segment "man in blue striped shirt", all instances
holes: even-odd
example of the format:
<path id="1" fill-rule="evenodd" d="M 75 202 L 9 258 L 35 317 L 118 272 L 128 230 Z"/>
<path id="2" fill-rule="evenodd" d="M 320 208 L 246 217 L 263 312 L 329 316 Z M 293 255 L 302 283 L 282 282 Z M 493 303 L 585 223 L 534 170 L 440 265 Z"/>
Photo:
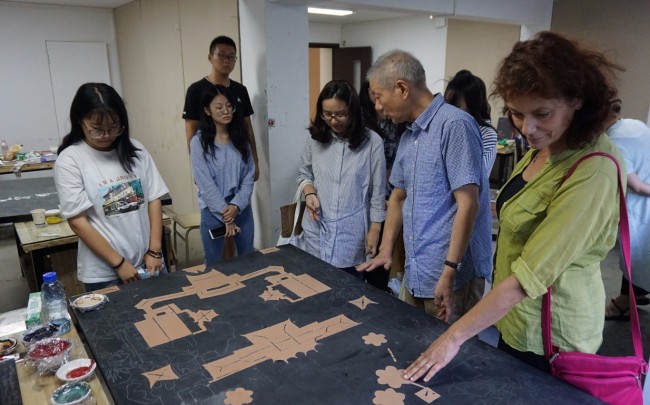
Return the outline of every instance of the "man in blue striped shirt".
<path id="1" fill-rule="evenodd" d="M 390 268 L 393 245 L 403 225 L 406 255 L 405 272 L 401 298 L 413 305 L 423 308 L 426 312 L 450 323 L 469 310 L 483 295 L 486 280 L 490 282 L 492 273 L 491 221 L 488 177 L 482 167 L 482 144 L 480 132 L 475 120 L 469 114 L 444 102 L 442 95 L 433 93 L 427 88 L 424 69 L 414 56 L 404 51 L 396 50 L 382 55 L 371 68 L 367 74 L 376 109 L 395 123 L 410 123 L 401 139 L 390 179 L 395 188 L 390 197 L 382 241 L 378 255 L 372 260 L 357 267 L 358 271 L 369 271 L 378 267 Z"/>

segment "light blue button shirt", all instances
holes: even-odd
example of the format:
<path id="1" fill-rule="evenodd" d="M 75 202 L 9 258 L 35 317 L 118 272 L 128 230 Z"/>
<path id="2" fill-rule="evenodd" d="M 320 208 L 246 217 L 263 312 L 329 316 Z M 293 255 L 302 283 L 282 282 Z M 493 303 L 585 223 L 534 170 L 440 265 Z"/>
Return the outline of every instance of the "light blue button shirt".
<path id="1" fill-rule="evenodd" d="M 385 218 L 385 159 L 382 139 L 373 131 L 367 129 L 368 139 L 355 149 L 350 149 L 346 140 L 333 136 L 331 142 L 323 143 L 310 139 L 306 143 L 301 159 L 298 182 L 305 180 L 312 181 L 321 205 L 321 221 L 313 222 L 306 213 L 302 222 L 307 252 L 339 268 L 352 266 L 365 262 L 365 237 L 369 229 L 369 222 L 383 222 Z"/>
<path id="2" fill-rule="evenodd" d="M 230 142 L 226 144 L 215 143 L 214 155 L 204 155 L 200 140 L 200 130 L 190 141 L 190 155 L 195 182 L 198 188 L 198 205 L 201 210 L 208 207 L 212 213 L 220 219 L 223 211 L 229 203 L 235 204 L 241 212 L 250 205 L 253 188 L 255 167 L 250 149 L 247 162 L 243 161 L 241 153 Z"/>
<path id="3" fill-rule="evenodd" d="M 402 136 L 390 179 L 391 184 L 406 191 L 406 199 L 403 205 L 404 242 L 406 251 L 405 278 L 406 287 L 415 297 L 432 298 L 435 286 L 441 274 L 449 247 L 452 228 L 457 209 L 453 191 L 467 184 L 477 184 L 479 188 L 479 208 L 467 251 L 462 260 L 462 267 L 455 279 L 455 289 L 476 277 L 483 277 L 491 281 L 492 270 L 491 221 L 489 186 L 487 174 L 483 168 L 482 145 L 481 136 L 477 123 L 470 115 L 444 102 L 438 93 L 432 102 Z"/>

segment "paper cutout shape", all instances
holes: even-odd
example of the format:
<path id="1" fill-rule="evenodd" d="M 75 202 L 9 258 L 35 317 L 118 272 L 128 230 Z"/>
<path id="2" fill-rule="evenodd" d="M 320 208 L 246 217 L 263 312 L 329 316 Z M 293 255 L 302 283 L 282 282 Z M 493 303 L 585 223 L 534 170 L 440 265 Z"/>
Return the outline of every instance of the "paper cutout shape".
<path id="1" fill-rule="evenodd" d="M 430 403 L 441 397 L 440 395 L 431 389 L 418 383 L 403 378 L 404 369 L 398 369 L 393 366 L 388 366 L 384 369 L 375 371 L 378 378 L 378 383 L 382 385 L 387 385 L 393 389 L 397 389 L 405 385 L 412 385 L 422 388 L 416 394 L 419 398 L 428 403 Z M 389 398 L 388 394 L 383 394 L 382 400 Z M 377 391 L 376 393 L 375 400 L 377 397 L 377 393 L 382 391 Z M 385 404 L 389 402 L 381 402 Z"/>
<path id="2" fill-rule="evenodd" d="M 119 286 L 110 286 L 112 287 L 108 287 L 101 289 L 93 291 L 94 293 L 99 294 L 103 294 L 105 295 L 110 293 L 115 292 L 120 290 Z"/>
<path id="3" fill-rule="evenodd" d="M 367 345 L 372 345 L 378 347 L 385 343 L 387 343 L 387 341 L 384 334 L 377 334 L 373 332 L 372 332 L 367 335 L 363 337 L 364 343 Z"/>
<path id="4" fill-rule="evenodd" d="M 440 398 L 440 395 L 429 388 L 428 387 L 424 387 L 424 388 L 416 393 L 416 397 L 417 396 L 424 401 L 428 403 L 430 403 Z"/>
<path id="5" fill-rule="evenodd" d="M 405 395 L 397 392 L 394 389 L 390 388 L 383 391 L 376 391 L 373 400 L 373 404 L 380 405 L 403 405 L 404 403 Z"/>
<path id="6" fill-rule="evenodd" d="M 174 372 L 170 364 L 159 369 L 143 373 L 142 375 L 148 379 L 150 384 L 150 388 L 153 388 L 156 382 L 163 381 L 175 380 L 179 378 Z"/>
<path id="7" fill-rule="evenodd" d="M 269 247 L 264 249 L 259 250 L 259 252 L 263 254 L 267 254 L 279 251 L 279 248 L 278 248 L 274 246 L 273 247 Z"/>
<path id="8" fill-rule="evenodd" d="M 204 272 L 207 269 L 205 265 L 201 264 L 202 265 L 197 265 L 192 267 L 186 268 L 182 270 L 184 272 L 196 274 Z"/>
<path id="9" fill-rule="evenodd" d="M 377 304 L 377 302 L 375 302 L 369 299 L 364 295 L 359 298 L 355 300 L 348 302 L 356 306 L 362 310 L 365 310 L 368 305 L 373 304 Z"/>
<path id="10" fill-rule="evenodd" d="M 161 296 L 145 299 L 136 304 L 135 308 L 145 311 L 144 320 L 135 323 L 136 328 L 150 347 L 152 347 L 191 335 L 201 333 L 207 330 L 205 323 L 211 321 L 220 314 L 211 309 L 194 311 L 182 310 L 172 303 L 153 308 L 161 303 L 192 295 L 196 295 L 202 299 L 224 295 L 246 287 L 243 282 L 263 275 L 269 284 L 260 296 L 264 300 L 285 300 L 294 303 L 317 294 L 330 290 L 328 286 L 308 275 L 296 275 L 286 272 L 282 266 L 270 266 L 245 275 L 234 274 L 226 275 L 214 269 L 206 273 L 186 276 L 191 285 L 182 287 L 182 291 Z M 179 315 L 183 313 L 188 314 L 190 319 L 199 327 L 194 333 L 184 322 Z M 183 270 L 191 273 L 203 266 L 196 266 Z M 277 288 L 281 287 L 294 297 L 289 297 Z"/>
<path id="11" fill-rule="evenodd" d="M 210 374 L 213 382 L 251 367 L 268 360 L 286 362 L 300 353 L 306 353 L 315 349 L 318 341 L 358 325 L 358 324 L 342 314 L 324 321 L 312 323 L 301 328 L 288 320 L 243 336 L 251 342 L 250 346 L 237 350 L 231 355 L 206 364 L 203 366 Z"/>
<path id="12" fill-rule="evenodd" d="M 232 391 L 228 391 L 225 398 L 224 403 L 230 405 L 240 405 L 249 404 L 253 402 L 252 396 L 254 392 L 250 390 L 246 390 L 240 387 Z"/>

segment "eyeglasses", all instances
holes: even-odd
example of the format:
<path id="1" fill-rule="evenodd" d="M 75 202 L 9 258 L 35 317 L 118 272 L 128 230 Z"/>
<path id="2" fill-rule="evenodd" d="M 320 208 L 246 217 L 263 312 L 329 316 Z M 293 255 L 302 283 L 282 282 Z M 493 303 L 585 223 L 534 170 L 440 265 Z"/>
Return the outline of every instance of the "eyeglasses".
<path id="1" fill-rule="evenodd" d="M 226 104 L 219 107 L 216 106 L 212 107 L 212 110 L 220 114 L 221 115 L 226 115 L 234 113 L 236 111 L 236 107 L 235 107 L 230 104 Z"/>
<path id="2" fill-rule="evenodd" d="M 330 121 L 333 119 L 340 122 L 341 121 L 345 120 L 348 116 L 349 114 L 349 110 L 348 112 L 342 113 L 336 113 L 324 112 L 321 114 L 321 118 L 322 118 L 326 121 Z"/>
<path id="3" fill-rule="evenodd" d="M 214 56 L 215 54 L 218 58 L 219 59 L 223 61 L 235 62 L 237 60 L 237 56 L 233 55 L 229 55 L 222 53 L 215 53 Z"/>
<path id="4" fill-rule="evenodd" d="M 93 138 L 101 138 L 105 135 L 112 137 L 116 137 L 122 134 L 124 130 L 124 126 L 113 127 L 108 129 L 104 129 L 88 128 L 84 122 L 84 126 L 88 135 Z"/>

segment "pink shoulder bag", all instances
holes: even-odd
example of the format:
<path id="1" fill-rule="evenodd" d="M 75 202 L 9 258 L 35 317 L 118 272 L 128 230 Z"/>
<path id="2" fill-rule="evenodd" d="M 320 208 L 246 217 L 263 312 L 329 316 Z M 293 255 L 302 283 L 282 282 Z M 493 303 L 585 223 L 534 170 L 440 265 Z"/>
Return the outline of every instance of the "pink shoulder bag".
<path id="1" fill-rule="evenodd" d="M 624 191 L 622 185 L 620 167 L 617 161 L 612 155 L 602 152 L 594 152 L 584 156 L 575 163 L 564 178 L 563 182 L 573 173 L 579 163 L 593 156 L 601 156 L 609 158 L 615 163 L 618 173 L 618 184 L 620 200 L 620 212 L 619 235 L 628 278 L 630 285 L 630 311 L 631 319 L 630 324 L 635 355 L 623 357 L 607 357 L 594 354 L 575 352 L 560 352 L 558 348 L 552 345 L 551 318 L 551 287 L 544 296 L 542 308 L 542 330 L 545 355 L 549 363 L 552 375 L 571 384 L 580 389 L 610 404 L 643 405 L 642 380 L 642 375 L 647 373 L 648 365 L 643 358 L 643 354 L 639 320 L 635 298 L 632 286 L 629 226 Z"/>

